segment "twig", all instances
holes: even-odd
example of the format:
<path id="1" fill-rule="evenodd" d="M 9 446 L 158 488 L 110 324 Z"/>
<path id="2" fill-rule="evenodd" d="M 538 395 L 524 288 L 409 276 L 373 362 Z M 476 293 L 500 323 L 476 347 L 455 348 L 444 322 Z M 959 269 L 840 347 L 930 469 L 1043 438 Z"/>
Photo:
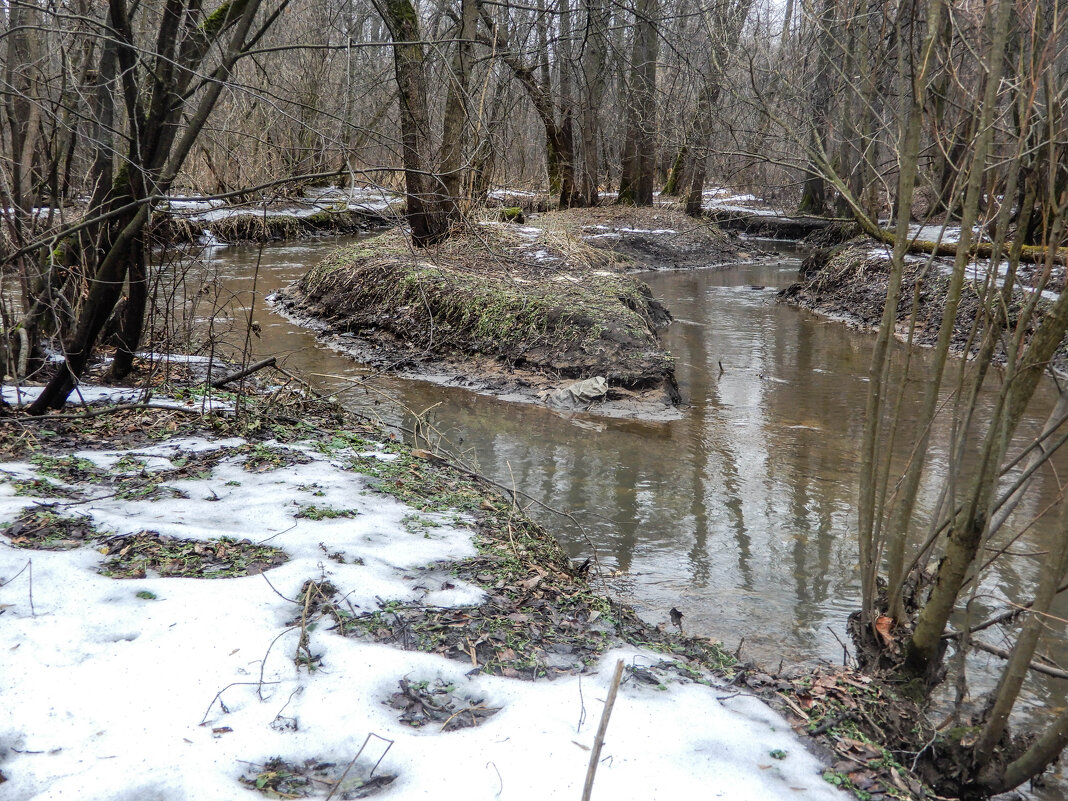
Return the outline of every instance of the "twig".
<path id="1" fill-rule="evenodd" d="M 204 714 L 200 723 L 201 727 L 207 720 L 208 716 L 216 701 L 219 701 L 222 709 L 224 713 L 229 713 L 228 709 L 222 701 L 221 696 L 227 690 L 235 686 L 253 686 L 267 684 L 280 684 L 280 681 L 268 682 L 261 682 L 236 682 L 229 684 L 217 692 Z"/>
<path id="2" fill-rule="evenodd" d="M 366 747 L 371 737 L 375 737 L 385 742 L 389 743 L 369 773 L 368 778 L 372 776 L 386 754 L 391 747 L 394 741 L 380 736 L 373 732 L 368 734 L 360 748 L 347 766 L 342 774 L 332 788 L 325 801 L 330 801 L 333 797 L 342 783 L 345 779 Z"/>
<path id="3" fill-rule="evenodd" d="M 33 598 L 32 565 L 32 559 L 29 559 L 27 564 L 28 568 L 29 596 L 29 602 L 31 610 L 31 617 L 36 617 L 36 616 Z"/>
<path id="4" fill-rule="evenodd" d="M 578 680 L 578 688 L 580 700 L 580 713 L 576 729 L 577 734 L 581 732 L 581 728 L 586 719 L 586 710 L 584 702 L 584 697 L 582 689 L 582 677 L 579 673 Z"/>
<path id="5" fill-rule="evenodd" d="M 831 626 L 826 626 L 827 629 L 842 647 L 843 651 L 843 667 L 848 666 L 849 653 L 848 646 L 841 639 Z"/>
<path id="6" fill-rule="evenodd" d="M 274 586 L 267 577 L 265 572 L 260 574 L 260 575 L 274 592 L 277 595 L 282 598 L 282 599 L 295 604 L 299 603 L 297 600 L 289 598 L 285 596 L 278 590 Z"/>
<path id="7" fill-rule="evenodd" d="M 1057 678 L 1068 679 L 1068 671 L 1053 667 L 1047 666 L 1041 663 L 1033 661 L 1029 663 L 1029 668 L 1035 672 L 1042 673 Z M 1008 650 L 997 647 L 972 638 L 971 643 L 973 647 L 1004 659 L 1009 659 L 1012 653 Z"/>
<path id="8" fill-rule="evenodd" d="M 269 645 L 261 664 L 259 679 L 259 688 L 257 692 L 261 701 L 267 700 L 262 697 L 262 686 L 272 684 L 276 684 L 280 682 L 265 682 L 264 679 L 265 666 L 271 650 L 276 642 L 283 636 L 290 631 L 294 630 L 297 626 L 290 626 L 283 630 L 280 634 L 275 637 Z"/>
<path id="9" fill-rule="evenodd" d="M 503 791 L 503 779 L 497 767 L 494 762 L 490 761 L 486 763 L 486 766 L 492 766 L 497 774 L 499 782 L 499 787 L 496 793 L 495 798 L 499 798 Z"/>
<path id="10" fill-rule="evenodd" d="M 26 565 L 17 573 L 5 582 L 0 582 L 0 588 L 9 584 L 17 578 L 30 567 L 32 560 L 28 560 Z"/>
<path id="11" fill-rule="evenodd" d="M 276 713 L 275 720 L 277 720 L 281 718 L 284 711 L 292 701 L 293 697 L 303 692 L 304 688 L 303 686 L 297 686 L 291 693 L 283 707 Z"/>
<path id="12" fill-rule="evenodd" d="M 593 784 L 610 717 L 618 691 L 624 667 L 623 659 L 618 659 L 596 735 L 587 771 L 582 797 L 582 801 L 588 801 L 591 797 Z"/>

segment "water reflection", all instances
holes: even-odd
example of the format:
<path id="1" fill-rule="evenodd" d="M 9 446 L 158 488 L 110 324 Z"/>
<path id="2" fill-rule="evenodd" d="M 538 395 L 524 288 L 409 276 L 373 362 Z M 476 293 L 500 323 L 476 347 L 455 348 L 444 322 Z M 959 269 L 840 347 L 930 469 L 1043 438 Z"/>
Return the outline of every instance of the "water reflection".
<path id="1" fill-rule="evenodd" d="M 575 516 L 581 529 L 532 505 L 530 512 L 549 523 L 576 557 L 598 552 L 603 566 L 625 572 L 622 588 L 648 619 L 661 622 L 672 605 L 684 610 L 689 630 L 733 642 L 746 636 L 746 653 L 757 659 L 840 657 L 840 647 L 827 627 L 843 635 L 845 616 L 857 605 L 856 554 L 852 537 L 858 456 L 871 337 L 774 301 L 774 289 L 795 279 L 797 261 L 784 258 L 720 272 L 662 273 L 642 276 L 677 318 L 664 337 L 675 358 L 685 406 L 683 419 L 666 423 L 598 419 L 503 402 L 455 388 L 380 377 L 343 395 L 347 402 L 392 424 L 411 424 L 409 409 L 423 411 L 463 456 L 492 478 Z M 219 252 L 210 265 L 222 273 L 228 292 L 248 296 L 258 260 L 256 319 L 262 336 L 252 341 L 257 354 L 279 354 L 330 390 L 342 389 L 365 375 L 346 357 L 317 345 L 313 336 L 262 307 L 262 296 L 298 277 L 330 247 L 333 243 L 258 249 L 232 248 Z M 930 477 L 920 489 L 917 519 L 930 514 L 935 505 L 947 431 L 936 431 Z M 1014 598 L 1034 567 L 1017 559 L 987 579 L 997 597 Z M 1051 483 L 1017 517 L 1036 512 L 1056 489 Z M 923 376 L 925 353 L 914 355 L 914 373 Z M 919 393 L 923 380 L 914 380 L 905 391 Z M 913 423 L 906 421 L 899 441 L 906 441 Z M 1035 531 L 1035 537 L 1049 536 L 1050 523 Z"/>
<path id="2" fill-rule="evenodd" d="M 857 604 L 854 504 L 872 336 L 775 302 L 774 289 L 795 280 L 797 260 L 781 258 L 722 272 L 662 273 L 642 276 L 677 319 L 663 336 L 675 359 L 686 412 L 680 420 L 663 423 L 598 419 L 509 403 L 450 387 L 378 377 L 365 387 L 344 392 L 345 401 L 393 424 L 411 426 L 410 410 L 432 409 L 426 416 L 466 459 L 492 478 L 573 515 L 581 527 L 531 504 L 529 512 L 547 523 L 576 558 L 598 553 L 603 566 L 625 573 L 617 588 L 652 622 L 664 622 L 672 605 L 685 612 L 687 631 L 717 637 L 732 647 L 744 636 L 744 655 L 774 665 L 782 658 L 840 660 L 845 620 Z M 351 386 L 346 380 L 326 376 L 364 377 L 349 359 L 317 345 L 311 335 L 268 311 L 258 299 L 254 316 L 262 324 L 255 355 L 279 354 L 330 390 Z M 258 282 L 260 296 L 295 279 L 324 254 L 329 244 L 264 249 Z M 983 579 L 976 615 L 1006 599 L 1020 601 L 1036 567 L 1034 557 L 1012 557 Z M 917 498 L 917 520 L 927 520 L 936 506 L 950 430 L 940 422 L 934 432 L 929 472 Z M 248 294 L 258 253 L 252 248 L 220 251 L 211 266 L 223 272 L 229 291 Z M 909 381 L 900 375 L 906 349 L 898 347 L 894 386 L 903 388 L 906 409 L 916 406 L 926 369 L 927 353 L 916 350 Z M 1044 471 L 1036 493 L 1018 510 L 1012 522 L 1017 528 L 1055 499 L 1059 484 L 1052 469 Z M 1031 678 L 1028 701 L 1053 708 L 1064 704 L 1063 690 L 1053 678 Z M 1053 520 L 1042 520 L 1016 548 L 1039 553 L 1048 537 L 1064 535 Z M 976 693 L 990 685 L 986 656 L 972 661 L 972 690 Z M 1054 392 L 1047 386 L 1029 430 L 1039 428 Z M 898 444 L 915 435 L 915 421 L 904 419 Z M 1068 598 L 1055 611 L 1068 618 Z"/>

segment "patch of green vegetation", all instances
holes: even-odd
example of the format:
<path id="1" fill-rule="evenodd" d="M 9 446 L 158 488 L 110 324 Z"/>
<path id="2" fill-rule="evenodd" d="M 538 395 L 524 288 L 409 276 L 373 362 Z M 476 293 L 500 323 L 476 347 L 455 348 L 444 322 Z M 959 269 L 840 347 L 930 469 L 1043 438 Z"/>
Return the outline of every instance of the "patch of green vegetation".
<path id="1" fill-rule="evenodd" d="M 159 597 L 154 593 L 150 591 L 146 590 L 142 590 L 136 593 L 136 597 L 143 600 L 155 600 Z"/>
<path id="2" fill-rule="evenodd" d="M 315 439 L 315 447 L 322 454 L 331 456 L 348 449 L 359 451 L 374 449 L 374 443 L 357 433 L 341 430 L 332 432 L 326 437 Z"/>
<path id="3" fill-rule="evenodd" d="M 780 760 L 784 760 L 788 756 L 788 752 L 784 750 L 780 749 L 775 749 L 769 752 L 769 754 L 773 759 Z"/>
<path id="4" fill-rule="evenodd" d="M 35 453 L 30 457 L 30 461 L 42 475 L 70 483 L 104 483 L 108 478 L 107 472 L 87 459 L 70 455 L 58 456 L 41 453 Z"/>
<path id="5" fill-rule="evenodd" d="M 246 471 L 256 473 L 262 473 L 278 469 L 293 464 L 307 464 L 311 459 L 301 452 L 288 448 L 275 447 L 259 443 L 252 443 L 239 449 L 246 454 L 243 466 Z"/>
<path id="6" fill-rule="evenodd" d="M 318 521 L 330 519 L 345 518 L 353 518 L 359 514 L 358 510 L 354 509 L 325 507 L 314 505 L 301 505 L 293 517 Z"/>
<path id="7" fill-rule="evenodd" d="M 228 578 L 258 574 L 289 559 L 283 550 L 227 537 L 208 540 L 191 540 L 166 537 L 156 532 L 146 531 L 141 533 L 108 539 L 107 558 L 100 568 L 101 574 L 116 579 L 143 578 L 150 569 L 164 577 Z"/>
<path id="8" fill-rule="evenodd" d="M 830 770 L 826 770 L 823 774 L 824 781 L 838 788 L 854 793 L 856 797 L 861 801 L 868 801 L 872 798 L 870 793 L 861 789 L 856 786 L 848 775 L 840 771 Z"/>
<path id="9" fill-rule="evenodd" d="M 466 479 L 442 470 L 425 460 L 414 457 L 404 448 L 387 446 L 387 450 L 396 454 L 397 458 L 389 460 L 380 459 L 373 456 L 354 456 L 349 463 L 350 468 L 375 479 L 375 488 L 382 493 L 390 495 L 422 512 L 440 512 L 454 510 L 462 512 L 473 512 L 478 509 L 484 497 L 484 492 Z"/>
<path id="10" fill-rule="evenodd" d="M 80 498 L 85 495 L 76 488 L 64 486 L 43 478 L 34 478 L 32 479 L 17 479 L 12 482 L 16 495 L 21 496 L 71 499 Z"/>
<path id="11" fill-rule="evenodd" d="M 142 459 L 128 453 L 123 455 L 113 466 L 112 471 L 117 472 L 125 473 L 132 472 L 143 472 L 148 464 Z"/>
<path id="12" fill-rule="evenodd" d="M 434 520 L 418 514 L 407 514 L 400 521 L 405 530 L 412 534 L 420 534 L 429 539 L 430 536 L 428 529 L 436 528 L 440 528 L 442 524 Z"/>
<path id="13" fill-rule="evenodd" d="M 322 796 L 323 788 L 338 787 L 337 798 L 367 798 L 390 784 L 397 778 L 395 774 L 379 773 L 375 776 L 363 775 L 359 767 L 351 771 L 335 762 L 312 758 L 300 763 L 290 762 L 279 756 L 271 759 L 259 767 L 251 763 L 239 780 L 242 785 L 254 789 L 271 798 L 295 799 Z"/>

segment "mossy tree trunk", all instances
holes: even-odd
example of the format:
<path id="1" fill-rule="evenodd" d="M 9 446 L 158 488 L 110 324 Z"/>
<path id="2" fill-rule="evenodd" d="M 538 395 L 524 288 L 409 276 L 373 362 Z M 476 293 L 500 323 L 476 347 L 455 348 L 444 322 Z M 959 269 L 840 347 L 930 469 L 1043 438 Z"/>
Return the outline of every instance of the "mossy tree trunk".
<path id="1" fill-rule="evenodd" d="M 808 147 L 811 155 L 809 166 L 803 183 L 799 211 L 803 214 L 824 215 L 827 210 L 827 183 L 820 166 L 830 161 L 825 147 L 828 140 L 831 101 L 832 97 L 832 56 L 840 50 L 835 38 L 836 0 L 821 0 L 820 13 L 815 32 L 816 63 L 812 73 L 810 118 Z"/>
<path id="2" fill-rule="evenodd" d="M 576 191 L 574 141 L 570 116 L 565 115 L 566 125 L 557 121 L 556 107 L 547 54 L 547 40 L 536 65 L 529 65 L 513 50 L 508 47 L 500 47 L 500 36 L 494 44 L 500 57 L 524 89 L 543 127 L 546 146 L 546 158 L 550 195 L 558 197 L 561 207 L 566 208 L 583 204 L 582 194 Z M 548 35 L 543 26 L 539 26 L 539 41 Z"/>
<path id="3" fill-rule="evenodd" d="M 687 184 L 679 190 L 687 192 L 685 213 L 695 217 L 701 214 L 713 128 L 713 112 L 717 105 L 726 79 L 726 66 L 736 48 L 753 0 L 734 0 L 717 7 L 715 11 L 706 12 L 703 20 L 709 48 L 705 82 L 700 93 L 685 153 L 680 170 L 686 177 Z"/>

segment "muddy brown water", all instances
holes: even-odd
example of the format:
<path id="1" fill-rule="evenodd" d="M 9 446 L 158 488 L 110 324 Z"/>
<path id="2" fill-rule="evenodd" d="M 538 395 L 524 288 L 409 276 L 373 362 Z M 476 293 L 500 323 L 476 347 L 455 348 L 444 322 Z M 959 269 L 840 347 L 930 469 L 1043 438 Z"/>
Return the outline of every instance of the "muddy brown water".
<path id="1" fill-rule="evenodd" d="M 210 250 L 204 266 L 216 276 L 219 297 L 246 309 L 256 286 L 253 316 L 260 330 L 252 339 L 254 356 L 277 355 L 326 390 L 393 425 L 412 426 L 411 410 L 424 413 L 435 429 L 483 473 L 575 518 L 582 528 L 531 503 L 530 513 L 548 525 L 577 559 L 597 552 L 602 568 L 621 573 L 611 585 L 650 622 L 667 624 L 670 607 L 683 611 L 686 632 L 717 637 L 733 650 L 743 639 L 742 656 L 770 666 L 815 660 L 842 661 L 846 619 L 858 601 L 855 509 L 862 420 L 873 335 L 775 301 L 775 290 L 796 280 L 799 258 L 786 244 L 755 263 L 721 266 L 715 270 L 647 273 L 641 276 L 676 318 L 662 336 L 677 361 L 677 375 L 684 400 L 681 419 L 665 422 L 607 419 L 503 401 L 456 387 L 373 375 L 346 356 L 317 343 L 313 334 L 270 310 L 262 298 L 294 280 L 343 239 L 265 247 Z M 1036 556 L 1006 558 L 984 581 L 973 607 L 980 616 L 1004 599 L 1022 600 L 1036 569 Z M 920 521 L 935 508 L 939 476 L 946 470 L 948 428 L 936 429 L 930 464 L 917 507 Z M 1030 680 L 1021 720 L 1065 706 L 1064 683 L 1042 677 Z M 1057 495 L 1057 477 L 1047 469 L 1034 495 L 1011 521 L 1018 529 Z M 1055 519 L 1042 519 L 1029 530 L 1013 551 L 1039 553 L 1048 537 L 1063 536 Z M 905 385 L 906 409 L 917 406 L 929 357 L 923 350 L 913 352 L 913 376 Z M 973 694 L 990 687 L 998 659 L 982 656 L 971 661 L 969 677 Z M 1043 390 L 1026 429 L 1036 431 L 1056 396 L 1052 381 Z M 245 312 L 239 312 L 229 334 L 224 320 L 217 321 L 223 348 L 241 345 Z M 1051 656 L 1068 665 L 1068 647 L 1053 647 Z M 1038 797 L 1062 799 L 1063 786 Z M 1068 475 L 1068 459 L 1059 459 L 1056 472 Z M 196 315 L 207 316 L 208 304 L 202 301 Z M 916 428 L 905 412 L 904 431 Z M 899 368 L 907 351 L 897 346 Z M 1068 602 L 1055 613 L 1068 618 Z"/>

